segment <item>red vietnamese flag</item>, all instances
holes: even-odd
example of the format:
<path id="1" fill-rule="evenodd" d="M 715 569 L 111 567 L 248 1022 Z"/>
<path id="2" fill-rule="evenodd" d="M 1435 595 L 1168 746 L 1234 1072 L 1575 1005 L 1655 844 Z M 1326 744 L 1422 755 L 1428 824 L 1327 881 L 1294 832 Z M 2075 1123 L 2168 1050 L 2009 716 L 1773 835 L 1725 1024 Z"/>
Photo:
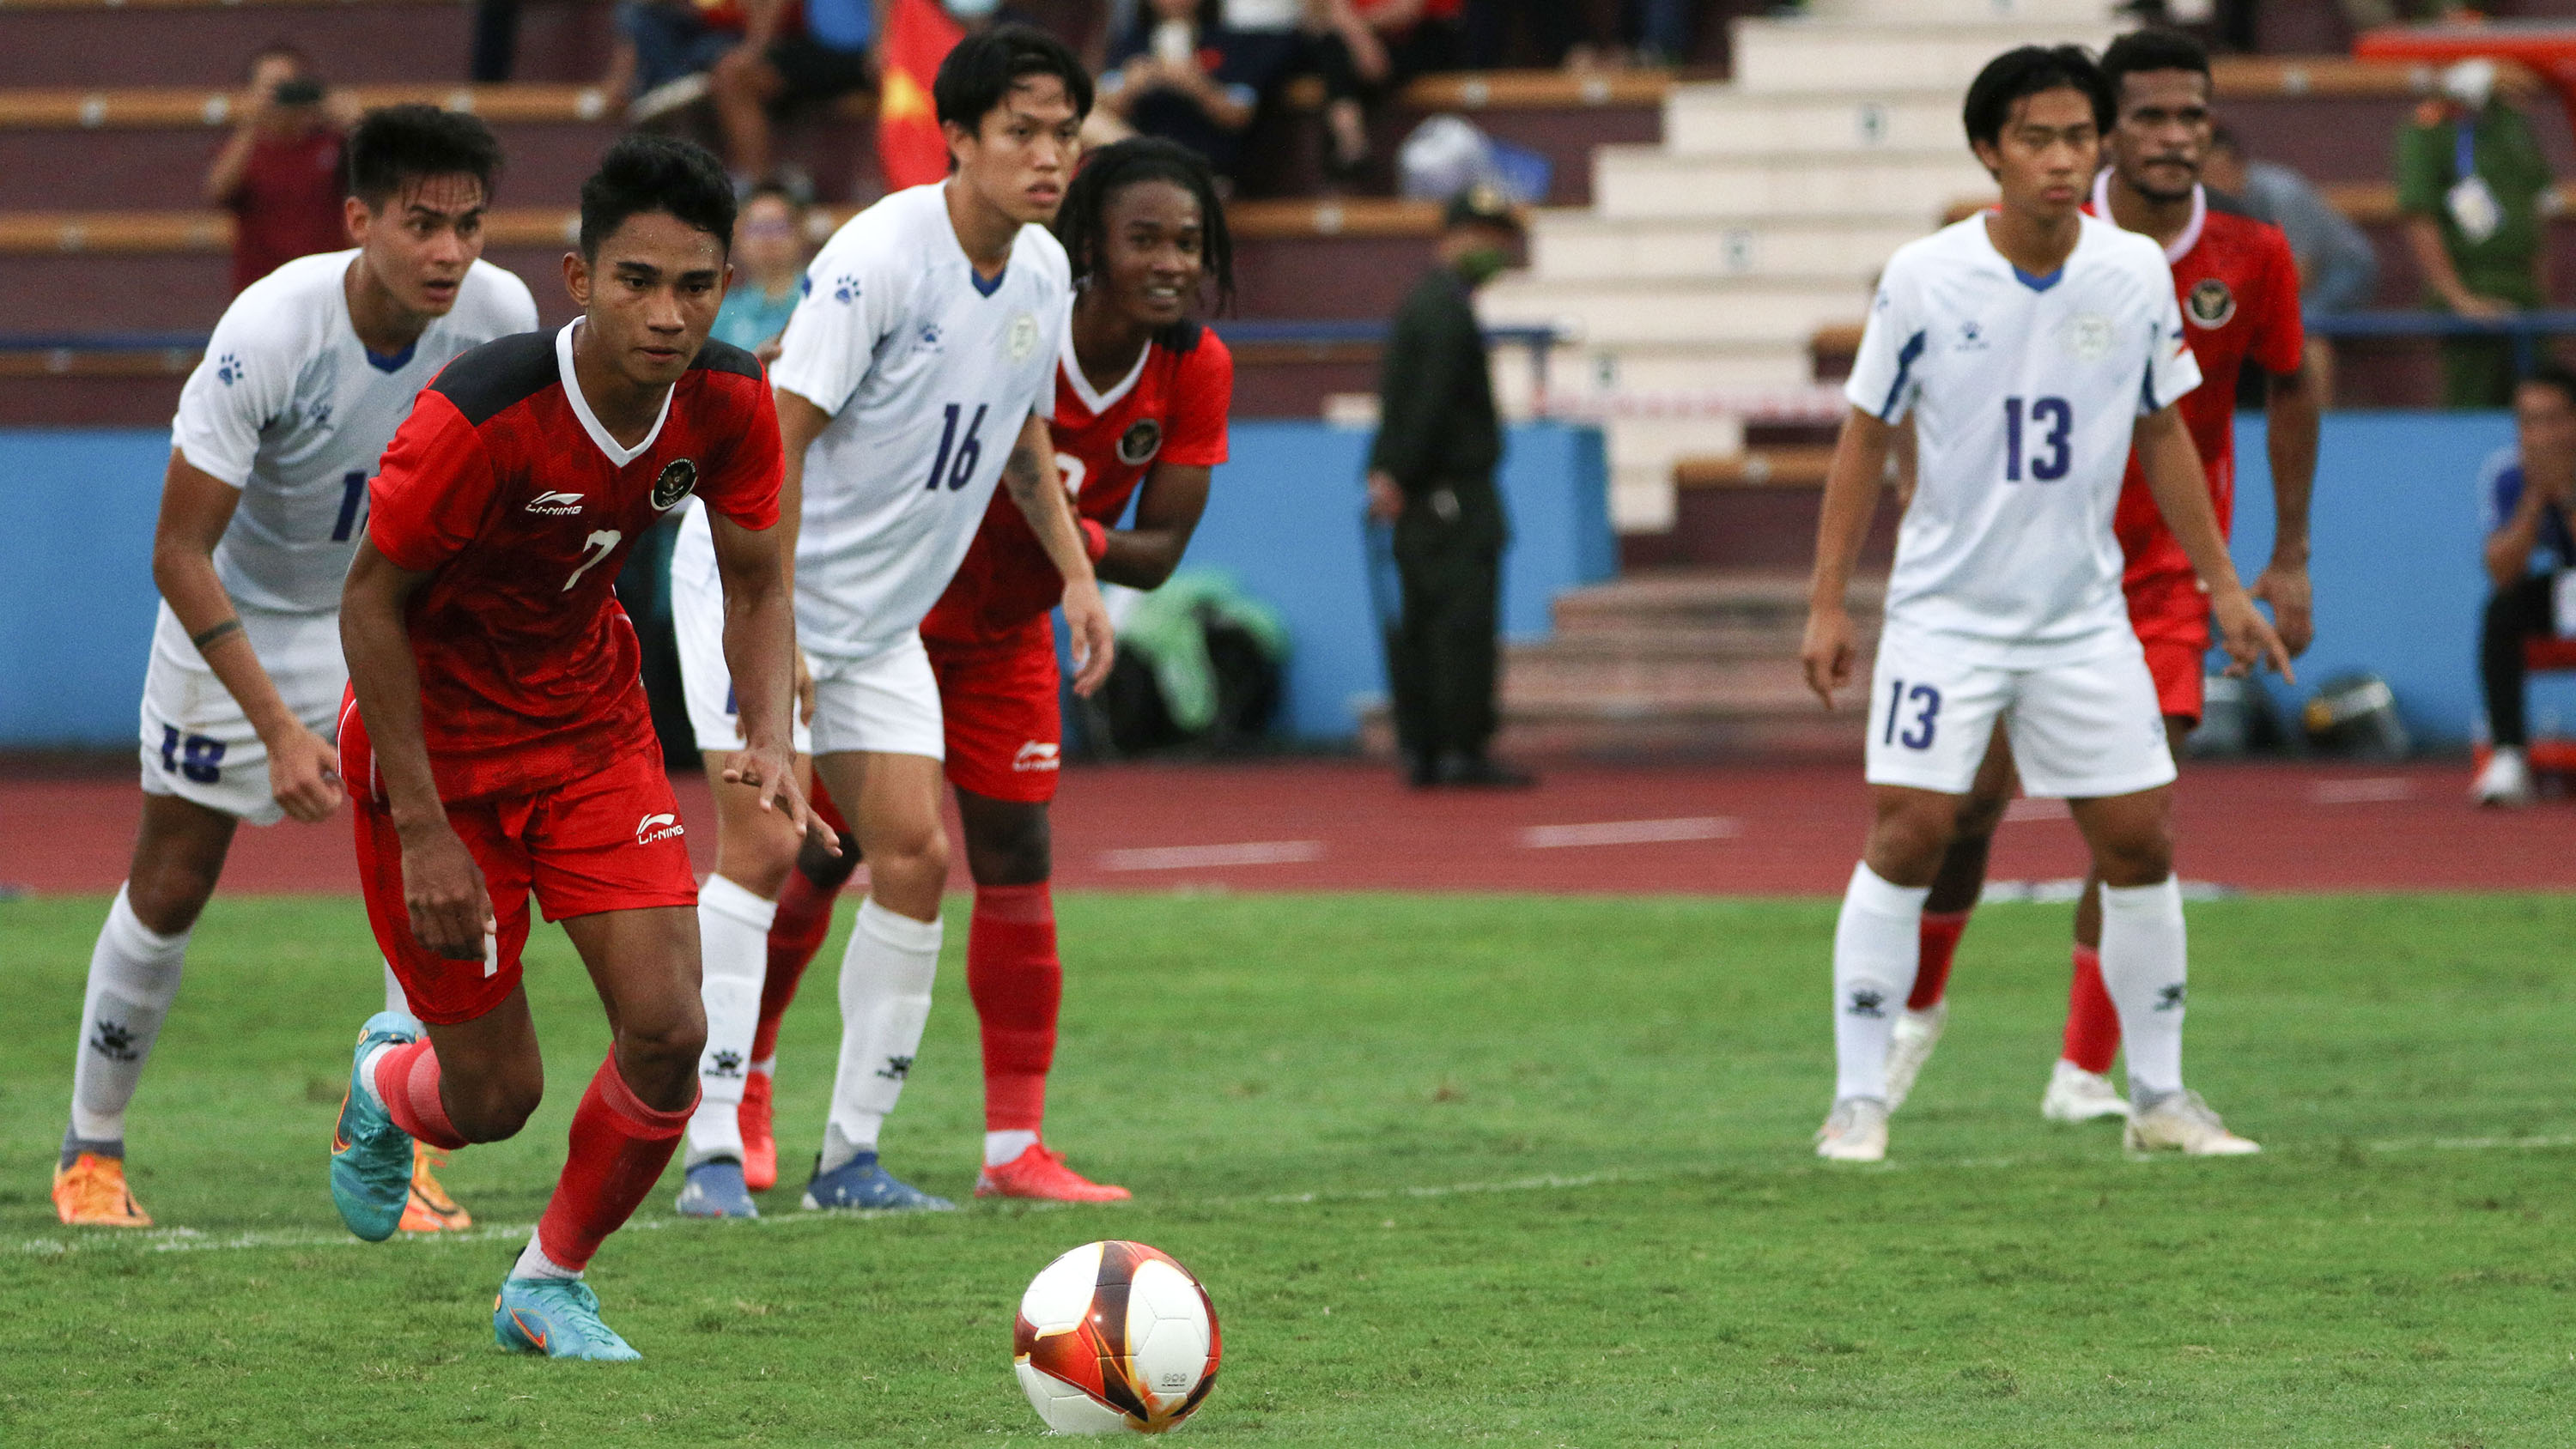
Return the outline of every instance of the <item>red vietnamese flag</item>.
<path id="1" fill-rule="evenodd" d="M 882 175 L 889 191 L 940 181 L 948 174 L 948 150 L 935 113 L 931 87 L 938 67 L 963 36 L 963 31 L 935 0 L 893 0 L 888 9 L 882 59 L 877 142 Z"/>

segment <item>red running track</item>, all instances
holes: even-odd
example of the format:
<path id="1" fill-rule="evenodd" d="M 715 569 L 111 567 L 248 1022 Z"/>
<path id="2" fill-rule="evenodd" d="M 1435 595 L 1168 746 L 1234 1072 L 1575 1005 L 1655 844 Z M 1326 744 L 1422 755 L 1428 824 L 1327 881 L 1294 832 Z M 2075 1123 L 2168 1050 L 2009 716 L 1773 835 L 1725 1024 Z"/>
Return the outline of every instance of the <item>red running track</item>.
<path id="1" fill-rule="evenodd" d="M 1067 770 L 1055 815 L 1059 885 L 1075 889 L 1450 890 L 1838 895 L 1861 843 L 1867 798 L 1856 767 L 1555 766 L 1539 789 L 1514 793 L 1411 793 L 1386 768 L 1345 760 L 1299 760 L 1251 764 L 1099 766 Z M 2576 888 L 2575 805 L 2554 801 L 2524 812 L 2480 812 L 2466 805 L 2463 766 L 2264 765 L 2188 766 L 2179 794 L 2179 865 L 2189 878 L 2258 891 Z M 111 891 L 123 876 L 140 796 L 129 774 L 0 779 L 0 886 L 55 893 Z M 347 816 L 328 824 L 242 831 L 224 881 L 226 889 L 257 892 L 354 892 Z M 1995 847 L 1995 879 L 2061 879 L 2082 874 L 2082 847 L 2060 804 L 2018 802 Z M 704 780 L 694 775 L 676 781 L 701 870 L 715 843 Z"/>

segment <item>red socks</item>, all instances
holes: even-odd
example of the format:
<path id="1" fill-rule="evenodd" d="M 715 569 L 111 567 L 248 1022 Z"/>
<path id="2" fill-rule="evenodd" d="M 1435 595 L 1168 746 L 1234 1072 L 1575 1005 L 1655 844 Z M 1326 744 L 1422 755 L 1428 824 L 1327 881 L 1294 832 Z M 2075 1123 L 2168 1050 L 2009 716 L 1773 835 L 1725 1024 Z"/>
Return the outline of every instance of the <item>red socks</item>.
<path id="1" fill-rule="evenodd" d="M 605 1238 L 625 1222 L 655 1186 L 677 1148 L 696 1102 L 694 1087 L 689 1107 L 667 1113 L 644 1104 L 624 1081 L 611 1054 L 593 1078 L 571 1122 L 569 1153 L 557 1186 L 541 1218 L 536 1236 L 546 1260 L 572 1271 L 583 1270 Z"/>
<path id="2" fill-rule="evenodd" d="M 453 1151 L 468 1144 L 450 1122 L 440 1094 L 440 1067 L 431 1042 L 426 1038 L 388 1050 L 377 1060 L 373 1081 L 379 1096 L 394 1122 L 413 1138 L 438 1149 Z"/>
<path id="3" fill-rule="evenodd" d="M 1049 884 L 1040 882 L 1028 886 L 978 886 L 971 919 L 967 960 L 968 987 L 979 1017 L 985 1085 L 987 1131 L 1041 1131 L 1047 1074 L 1053 1060 L 1062 980 Z"/>
<path id="4" fill-rule="evenodd" d="M 1926 913 L 1922 916 L 1919 934 L 1919 965 L 1906 1007 L 1910 1010 L 1924 1011 L 1938 1004 L 1944 997 L 1956 949 L 1971 915 L 1970 910 L 1952 913 Z"/>
<path id="5" fill-rule="evenodd" d="M 2122 1040 L 2117 1011 L 2105 987 L 2098 949 L 2078 944 L 2073 949 L 2073 975 L 2061 1057 L 2096 1075 L 2108 1074 Z"/>
<path id="6" fill-rule="evenodd" d="M 797 993 L 802 975 L 829 935 L 838 888 L 828 890 L 815 884 L 800 870 L 791 870 L 779 897 L 768 941 L 768 964 L 750 1056 L 753 1062 L 767 1062 L 774 1056 L 780 1023 Z"/>

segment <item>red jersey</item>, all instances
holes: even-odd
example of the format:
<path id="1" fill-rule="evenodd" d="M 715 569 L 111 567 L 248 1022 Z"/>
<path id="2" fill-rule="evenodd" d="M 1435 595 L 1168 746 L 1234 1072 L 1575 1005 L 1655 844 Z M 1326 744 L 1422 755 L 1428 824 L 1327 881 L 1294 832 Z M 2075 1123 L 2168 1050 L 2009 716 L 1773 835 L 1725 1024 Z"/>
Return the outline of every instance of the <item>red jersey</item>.
<path id="1" fill-rule="evenodd" d="M 771 394 L 757 360 L 744 350 L 710 340 L 670 392 L 662 416 L 637 450 L 619 448 L 576 391 L 570 328 L 502 338 L 456 357 L 422 393 L 390 444 L 370 489 L 369 539 L 396 566 L 435 575 L 410 599 L 406 623 L 420 678 L 424 735 L 442 800 L 534 793 L 593 772 L 616 754 L 654 748 L 636 636 L 612 585 L 632 544 L 692 493 L 744 528 L 767 529 L 777 521 L 782 452 Z"/>
<path id="2" fill-rule="evenodd" d="M 1075 359 L 1068 327 L 1051 425 L 1058 465 L 1079 515 L 1107 527 L 1118 522 L 1154 463 L 1211 467 L 1225 461 L 1233 370 L 1229 351 L 1213 332 L 1187 321 L 1152 339 L 1131 375 L 1103 394 L 1093 391 Z M 955 578 L 920 627 L 925 639 L 966 644 L 997 642 L 1023 633 L 1060 601 L 1064 582 L 1006 491 L 997 491 Z"/>
<path id="3" fill-rule="evenodd" d="M 2233 414 L 2241 369 L 2248 358 L 2275 375 L 2296 370 L 2304 353 L 2297 268 L 2284 234 L 2276 226 L 2195 201 L 2200 213 L 2167 253 L 2184 322 L 2184 335 L 2204 380 L 2177 403 L 2202 461 L 2223 535 L 2232 525 L 2234 482 Z M 2127 555 L 2126 578 L 2132 582 L 2153 574 L 2191 571 L 2189 560 L 2164 524 L 2133 453 L 2115 516 L 2115 531 Z M 2092 211 L 2105 215 L 2103 187 L 2097 185 Z"/>

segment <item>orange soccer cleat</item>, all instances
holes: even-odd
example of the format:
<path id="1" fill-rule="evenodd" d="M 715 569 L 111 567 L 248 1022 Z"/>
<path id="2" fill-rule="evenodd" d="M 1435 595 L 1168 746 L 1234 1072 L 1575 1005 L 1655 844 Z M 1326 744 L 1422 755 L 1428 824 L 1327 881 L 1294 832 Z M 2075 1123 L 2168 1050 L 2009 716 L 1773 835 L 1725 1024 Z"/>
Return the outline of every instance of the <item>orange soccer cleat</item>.
<path id="1" fill-rule="evenodd" d="M 768 1072 L 752 1071 L 746 1075 L 743 1096 L 737 1114 L 743 1149 L 742 1169 L 746 1188 L 754 1193 L 770 1190 L 777 1183 L 777 1155 L 773 1129 L 773 1076 Z"/>
<path id="2" fill-rule="evenodd" d="M 398 1227 L 403 1232 L 431 1232 L 463 1230 L 472 1226 L 471 1214 L 452 1199 L 434 1175 L 433 1167 L 447 1165 L 449 1153 L 416 1141 L 413 1145 L 413 1167 L 408 1196 Z"/>
<path id="3" fill-rule="evenodd" d="M 127 1188 L 122 1159 L 84 1152 L 77 1155 L 71 1166 L 58 1168 L 53 1179 L 51 1195 L 61 1223 L 77 1226 L 150 1227 L 153 1222 Z"/>
<path id="4" fill-rule="evenodd" d="M 983 1168 L 974 1190 L 975 1196 L 1015 1198 L 1067 1202 L 1104 1202 L 1129 1200 L 1131 1193 L 1123 1187 L 1090 1182 L 1064 1164 L 1063 1159 L 1040 1143 L 1031 1145 L 1008 1163 Z"/>

